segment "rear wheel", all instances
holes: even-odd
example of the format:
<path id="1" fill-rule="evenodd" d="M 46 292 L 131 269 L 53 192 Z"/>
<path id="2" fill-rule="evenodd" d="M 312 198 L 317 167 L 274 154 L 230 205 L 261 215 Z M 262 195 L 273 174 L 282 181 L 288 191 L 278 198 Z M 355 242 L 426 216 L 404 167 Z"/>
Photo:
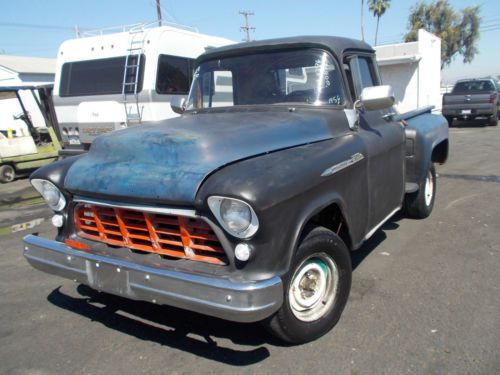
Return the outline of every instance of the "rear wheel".
<path id="1" fill-rule="evenodd" d="M 15 176 L 15 169 L 10 165 L 3 165 L 1 166 L 0 167 L 0 183 L 6 183 L 11 182 L 14 180 Z"/>
<path id="2" fill-rule="evenodd" d="M 498 116 L 496 115 L 494 115 L 489 118 L 489 125 L 492 126 L 496 126 L 498 122 Z"/>
<path id="3" fill-rule="evenodd" d="M 429 216 L 432 211 L 434 204 L 436 188 L 436 174 L 434 165 L 431 163 L 424 180 L 419 185 L 419 191 L 406 195 L 404 205 L 406 215 L 413 218 L 425 218 Z"/>
<path id="4" fill-rule="evenodd" d="M 284 301 L 282 307 L 271 317 L 263 322 L 270 332 L 287 343 L 298 344 L 314 340 L 328 332 L 338 321 L 347 301 L 351 284 L 351 263 L 349 251 L 341 238 L 331 231 L 323 227 L 315 227 L 304 237 L 300 244 L 291 266 L 290 270 L 284 279 Z"/>

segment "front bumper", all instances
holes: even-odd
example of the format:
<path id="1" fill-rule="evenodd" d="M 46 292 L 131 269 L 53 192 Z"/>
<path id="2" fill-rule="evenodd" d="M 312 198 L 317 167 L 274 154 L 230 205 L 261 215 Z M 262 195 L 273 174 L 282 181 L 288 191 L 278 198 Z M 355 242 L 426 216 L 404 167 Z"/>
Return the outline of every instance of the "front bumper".
<path id="1" fill-rule="evenodd" d="M 122 260 L 75 250 L 60 242 L 28 234 L 24 239 L 24 256 L 33 267 L 48 273 L 64 277 L 105 292 L 134 299 L 169 305 L 237 322 L 255 322 L 266 318 L 279 309 L 283 301 L 283 288 L 281 278 L 276 276 L 268 280 L 256 281 L 232 281 L 227 279 L 195 275 L 177 271 L 145 266 Z"/>

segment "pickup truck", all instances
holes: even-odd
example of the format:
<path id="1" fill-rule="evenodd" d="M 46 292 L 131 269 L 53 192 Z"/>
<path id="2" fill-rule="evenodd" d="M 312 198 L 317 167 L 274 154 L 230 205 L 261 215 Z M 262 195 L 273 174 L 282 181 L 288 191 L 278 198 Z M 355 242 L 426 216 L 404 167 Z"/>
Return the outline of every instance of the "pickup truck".
<path id="1" fill-rule="evenodd" d="M 52 222 L 59 229 L 55 240 L 29 235 L 24 238 L 24 256 L 33 267 L 116 295 L 183 308 L 232 321 L 261 323 L 280 339 L 296 344 L 314 340 L 329 331 L 338 322 L 351 290 L 351 251 L 356 250 L 401 208 L 409 216 L 422 219 L 432 213 L 436 192 L 435 163 L 444 163 L 448 153 L 448 126 L 445 119 L 425 108 L 401 115 L 393 110 L 394 97 L 390 87 L 381 85 L 373 49 L 365 42 L 335 37 L 296 37 L 239 44 L 210 50 L 198 58 L 189 97 L 170 104 L 182 116 L 152 125 L 129 128 L 98 137 L 87 154 L 65 159 L 35 171 L 29 179 L 55 213 Z"/>
<path id="2" fill-rule="evenodd" d="M 442 112 L 451 127 L 453 119 L 473 120 L 477 117 L 487 117 L 490 126 L 496 126 L 498 118 L 500 114 L 500 99 L 499 95 L 500 87 L 494 79 L 468 79 L 457 81 L 451 93 L 443 95 Z"/>

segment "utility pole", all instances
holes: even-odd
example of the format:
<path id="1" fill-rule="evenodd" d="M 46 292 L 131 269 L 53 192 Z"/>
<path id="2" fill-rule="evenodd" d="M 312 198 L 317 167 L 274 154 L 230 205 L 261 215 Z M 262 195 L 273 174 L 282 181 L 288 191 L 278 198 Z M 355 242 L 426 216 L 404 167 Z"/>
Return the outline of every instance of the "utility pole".
<path id="1" fill-rule="evenodd" d="M 254 13 L 249 11 L 239 11 L 239 14 L 243 15 L 245 18 L 245 26 L 240 27 L 240 29 L 246 33 L 246 38 L 244 39 L 246 42 L 250 42 L 251 41 L 250 34 L 250 30 L 255 31 L 256 28 L 255 27 L 251 27 L 249 26 L 248 17 L 254 15 Z"/>
<path id="2" fill-rule="evenodd" d="M 361 3 L 361 38 L 363 42 L 364 40 L 364 0 L 362 0 Z"/>
<path id="3" fill-rule="evenodd" d="M 158 24 L 160 26 L 162 26 L 162 20 L 161 9 L 160 0 L 156 0 L 156 8 L 157 12 Z"/>

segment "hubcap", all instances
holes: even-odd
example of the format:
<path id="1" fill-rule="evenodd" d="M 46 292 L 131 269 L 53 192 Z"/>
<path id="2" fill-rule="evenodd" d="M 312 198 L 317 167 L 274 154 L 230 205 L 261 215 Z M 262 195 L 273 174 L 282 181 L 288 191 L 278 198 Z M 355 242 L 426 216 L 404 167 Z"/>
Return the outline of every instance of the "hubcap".
<path id="1" fill-rule="evenodd" d="M 291 310 L 296 317 L 303 321 L 313 321 L 318 319 L 331 309 L 338 289 L 338 271 L 335 262 L 327 255 L 323 253 L 312 256 L 305 260 L 297 269 L 293 276 L 289 291 L 289 298 Z"/>
<path id="2" fill-rule="evenodd" d="M 430 206 L 431 202 L 432 202 L 434 183 L 432 173 L 433 172 L 429 171 L 426 180 L 425 189 L 424 194 L 425 192 L 425 202 L 426 206 Z"/>
<path id="3" fill-rule="evenodd" d="M 2 176 L 5 181 L 10 181 L 12 178 L 13 180 L 14 172 L 11 168 L 6 168 L 3 172 Z"/>

